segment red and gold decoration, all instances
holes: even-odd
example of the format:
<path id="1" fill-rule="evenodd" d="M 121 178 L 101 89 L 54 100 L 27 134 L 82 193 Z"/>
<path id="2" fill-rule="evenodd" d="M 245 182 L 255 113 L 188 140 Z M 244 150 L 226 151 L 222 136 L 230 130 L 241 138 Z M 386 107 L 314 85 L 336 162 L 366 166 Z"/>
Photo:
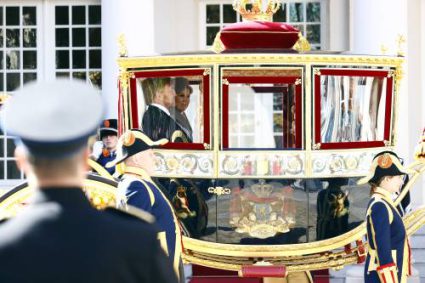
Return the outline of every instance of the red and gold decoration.
<path id="1" fill-rule="evenodd" d="M 268 0 L 267 4 L 264 9 L 263 1 L 259 0 L 250 1 L 248 0 L 235 0 L 233 4 L 234 10 L 238 12 L 244 19 L 254 21 L 256 20 L 261 21 L 272 21 L 273 14 L 277 12 L 280 7 L 280 1 L 274 0 Z M 247 10 L 247 4 L 251 4 L 252 8 Z"/>
<path id="2" fill-rule="evenodd" d="M 377 159 L 377 163 L 379 167 L 386 169 L 390 167 L 393 163 L 390 154 L 383 154 L 383 155 L 378 157 Z"/>
<path id="3" fill-rule="evenodd" d="M 128 147 L 134 144 L 134 143 L 136 139 L 136 138 L 133 132 L 129 131 L 125 133 L 123 139 L 123 145 L 127 146 Z"/>
<path id="4" fill-rule="evenodd" d="M 1 110 L 1 106 L 11 97 L 9 95 L 4 93 L 0 93 L 0 108 Z"/>
<path id="5" fill-rule="evenodd" d="M 212 48 L 216 53 L 220 53 L 226 50 L 253 49 L 261 50 L 274 49 L 288 49 L 293 48 L 299 51 L 306 51 L 310 50 L 310 46 L 307 40 L 301 34 L 299 30 L 288 24 L 277 22 L 273 22 L 273 14 L 277 12 L 280 7 L 280 1 L 274 0 L 269 0 L 265 3 L 261 0 L 235 0 L 233 4 L 233 9 L 243 17 L 244 21 L 239 23 L 230 24 L 225 27 L 217 34 Z M 248 4 L 252 8 L 247 8 Z"/>
<path id="6" fill-rule="evenodd" d="M 295 224 L 295 207 L 292 202 L 292 195 L 293 189 L 290 187 L 285 187 L 281 189 L 276 188 L 271 184 L 267 184 L 263 179 L 257 184 L 250 185 L 250 188 L 242 190 L 237 188 L 232 191 L 233 196 L 230 208 L 230 224 L 237 228 L 234 230 L 238 233 L 245 233 L 255 238 L 263 239 L 275 236 L 278 233 L 287 233 Z"/>

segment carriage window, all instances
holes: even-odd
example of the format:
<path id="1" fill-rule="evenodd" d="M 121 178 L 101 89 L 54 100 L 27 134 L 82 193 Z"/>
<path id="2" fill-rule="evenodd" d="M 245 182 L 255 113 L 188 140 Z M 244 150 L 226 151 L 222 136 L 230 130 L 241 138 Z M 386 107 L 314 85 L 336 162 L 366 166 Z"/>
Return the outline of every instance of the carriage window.
<path id="1" fill-rule="evenodd" d="M 279 76 L 270 71 L 261 77 L 251 76 L 257 74 L 251 71 L 238 74 L 233 71 L 228 71 L 223 86 L 223 148 L 252 148 L 283 149 L 293 149 L 301 147 L 301 99 L 300 76 L 301 72 L 295 72 L 295 76 Z"/>
<path id="2" fill-rule="evenodd" d="M 209 120 L 209 74 L 204 74 L 204 70 L 177 71 L 138 72 L 135 81 L 135 86 L 137 90 L 138 126 L 153 140 L 158 140 L 162 138 L 168 139 L 171 143 L 167 147 L 175 148 L 204 149 L 206 144 L 210 143 L 209 125 L 205 125 Z"/>
<path id="3" fill-rule="evenodd" d="M 322 148 L 331 148 L 344 142 L 344 146 L 356 146 L 359 142 L 363 146 L 383 146 L 389 139 L 389 132 L 391 112 L 392 94 L 392 77 L 388 75 L 388 71 L 375 71 L 365 70 L 361 71 L 343 70 L 320 70 L 320 75 L 316 74 L 315 82 L 316 94 L 315 98 L 316 108 L 316 143 L 320 143 Z"/>

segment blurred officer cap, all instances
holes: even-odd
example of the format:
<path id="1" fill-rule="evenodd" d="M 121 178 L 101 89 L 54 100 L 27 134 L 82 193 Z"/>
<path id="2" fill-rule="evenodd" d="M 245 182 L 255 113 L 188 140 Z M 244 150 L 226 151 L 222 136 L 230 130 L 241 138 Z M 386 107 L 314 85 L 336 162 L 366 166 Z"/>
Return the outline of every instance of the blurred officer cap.
<path id="1" fill-rule="evenodd" d="M 96 132 L 104 113 L 104 104 L 97 90 L 82 82 L 72 81 L 62 79 L 51 82 L 39 82 L 27 84 L 24 88 L 12 96 L 5 104 L 1 114 L 2 128 L 10 134 L 17 137 L 32 155 L 40 157 L 53 158 L 59 158 L 71 155 L 86 146 L 88 137 Z"/>

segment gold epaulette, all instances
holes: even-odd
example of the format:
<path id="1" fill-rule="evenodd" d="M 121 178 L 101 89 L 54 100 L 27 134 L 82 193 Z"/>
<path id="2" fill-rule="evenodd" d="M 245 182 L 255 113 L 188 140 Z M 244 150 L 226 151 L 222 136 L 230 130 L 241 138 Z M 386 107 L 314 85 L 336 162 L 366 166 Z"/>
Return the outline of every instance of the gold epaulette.
<path id="1" fill-rule="evenodd" d="M 138 208 L 130 205 L 126 205 L 126 208 L 119 208 L 109 207 L 106 209 L 105 210 L 113 211 L 114 210 L 118 212 L 126 214 L 137 218 L 143 220 L 143 221 L 151 224 L 155 222 L 155 217 L 151 214 L 148 212 Z"/>

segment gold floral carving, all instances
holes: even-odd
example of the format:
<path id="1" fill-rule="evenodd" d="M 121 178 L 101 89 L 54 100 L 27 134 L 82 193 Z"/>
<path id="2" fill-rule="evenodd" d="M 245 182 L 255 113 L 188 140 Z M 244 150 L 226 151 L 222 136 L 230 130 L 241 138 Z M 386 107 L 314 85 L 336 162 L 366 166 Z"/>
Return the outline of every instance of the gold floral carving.
<path id="1" fill-rule="evenodd" d="M 298 68 L 266 68 L 245 68 L 241 69 L 225 68 L 223 71 L 223 77 L 230 77 L 234 76 L 239 77 L 286 77 L 290 76 L 293 77 L 302 77 L 302 70 Z"/>

